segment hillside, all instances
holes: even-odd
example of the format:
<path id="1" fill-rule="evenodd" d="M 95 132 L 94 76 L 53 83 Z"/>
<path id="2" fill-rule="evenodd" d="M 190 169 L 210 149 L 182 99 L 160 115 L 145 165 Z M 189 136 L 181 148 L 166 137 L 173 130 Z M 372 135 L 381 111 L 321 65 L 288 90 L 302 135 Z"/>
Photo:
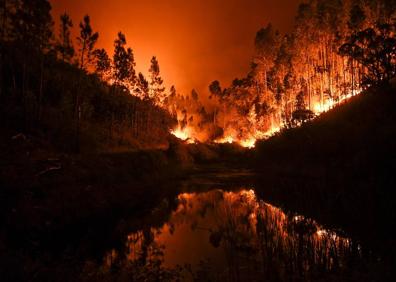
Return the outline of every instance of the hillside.
<path id="1" fill-rule="evenodd" d="M 331 110 L 301 127 L 284 131 L 266 141 L 259 142 L 256 146 L 254 163 L 261 176 L 259 183 L 262 187 L 262 193 L 276 202 L 289 204 L 296 210 L 302 211 L 334 226 L 342 226 L 348 232 L 369 243 L 373 248 L 378 249 L 387 256 L 394 257 L 395 243 L 393 236 L 389 231 L 395 229 L 396 215 L 395 178 L 396 160 L 396 98 L 394 86 L 382 86 L 363 93 L 353 98 L 347 103 Z"/>

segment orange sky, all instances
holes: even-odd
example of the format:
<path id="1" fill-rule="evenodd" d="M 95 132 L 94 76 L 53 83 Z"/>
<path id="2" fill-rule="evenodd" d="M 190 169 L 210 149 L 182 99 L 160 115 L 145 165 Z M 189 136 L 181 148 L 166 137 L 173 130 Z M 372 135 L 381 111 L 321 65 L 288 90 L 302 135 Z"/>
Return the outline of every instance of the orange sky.
<path id="1" fill-rule="evenodd" d="M 162 75 L 168 88 L 173 83 L 179 91 L 188 94 L 193 87 L 203 94 L 207 91 L 209 83 L 217 78 L 224 85 L 228 85 L 234 78 L 245 76 L 248 70 L 253 50 L 253 42 L 256 32 L 263 26 L 270 22 L 284 32 L 291 28 L 298 4 L 302 0 L 124 0 L 50 0 L 55 18 L 65 11 L 72 16 L 75 31 L 84 14 L 90 14 L 93 28 L 100 33 L 98 47 L 104 47 L 112 55 L 113 42 L 119 30 L 126 34 L 128 44 L 134 51 L 137 64 L 137 70 L 147 73 L 152 55 L 156 55 L 159 60 Z"/>

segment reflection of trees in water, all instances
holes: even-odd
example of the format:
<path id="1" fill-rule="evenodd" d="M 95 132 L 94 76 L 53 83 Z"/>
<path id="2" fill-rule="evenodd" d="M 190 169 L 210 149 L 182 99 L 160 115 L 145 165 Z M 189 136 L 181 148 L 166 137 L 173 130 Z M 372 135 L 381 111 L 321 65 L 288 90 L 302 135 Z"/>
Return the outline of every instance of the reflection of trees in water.
<path id="1" fill-rule="evenodd" d="M 360 256 L 355 245 L 349 239 L 338 236 L 335 232 L 324 230 L 314 221 L 301 216 L 287 215 L 279 209 L 256 199 L 254 192 L 245 190 L 237 193 L 217 190 L 211 192 L 195 194 L 179 194 L 177 207 L 172 213 L 169 221 L 161 228 L 154 228 L 148 227 L 128 236 L 125 253 L 121 255 L 113 253 L 108 254 L 111 258 L 107 265 L 112 268 L 119 267 L 132 269 L 128 273 L 136 279 L 155 280 L 160 277 L 165 280 L 174 280 L 189 272 L 195 280 L 225 280 L 230 281 L 263 280 L 284 280 L 315 279 L 326 273 L 336 273 L 345 269 L 352 258 Z M 158 237 L 163 232 L 173 233 L 182 224 L 188 223 L 193 231 L 200 228 L 209 231 L 209 243 L 216 248 L 221 248 L 225 251 L 226 264 L 223 270 L 217 269 L 204 257 L 198 266 L 176 267 L 172 269 L 163 267 L 165 246 L 159 244 Z"/>
<path id="2" fill-rule="evenodd" d="M 118 252 L 114 250 L 110 251 L 105 257 L 103 265 L 98 273 L 102 273 L 106 279 L 121 281 L 179 281 L 181 278 L 182 268 L 178 266 L 171 268 L 167 268 L 163 266 L 164 260 L 164 246 L 159 244 L 155 241 L 155 237 L 159 231 L 152 228 L 148 227 L 135 233 L 129 235 L 125 247 L 126 247 L 124 252 Z"/>
<path id="3" fill-rule="evenodd" d="M 224 192 L 224 201 L 216 206 L 217 214 L 220 220 L 218 225 L 213 233 L 217 239 L 221 238 L 222 244 L 226 251 L 228 263 L 229 274 L 233 280 L 244 280 L 249 278 L 253 279 L 259 275 L 271 280 L 278 280 L 308 278 L 330 272 L 335 272 L 344 268 L 352 257 L 358 255 L 349 239 L 338 236 L 335 232 L 323 230 L 315 221 L 299 216 L 287 215 L 277 208 L 256 199 L 253 191 L 243 191 L 238 193 Z M 215 245 L 219 245 L 218 239 Z"/>

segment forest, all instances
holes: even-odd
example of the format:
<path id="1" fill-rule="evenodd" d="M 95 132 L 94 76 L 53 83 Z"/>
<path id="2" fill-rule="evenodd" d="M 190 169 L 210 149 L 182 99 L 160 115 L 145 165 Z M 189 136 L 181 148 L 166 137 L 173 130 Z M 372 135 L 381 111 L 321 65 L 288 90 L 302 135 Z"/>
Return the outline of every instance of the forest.
<path id="1" fill-rule="evenodd" d="M 135 63 L 132 50 L 126 47 L 126 37 L 120 32 L 114 42 L 114 53 L 111 59 L 104 49 L 97 49 L 96 44 L 100 34 L 94 30 L 88 15 L 83 18 L 78 26 L 79 35 L 74 46 L 71 34 L 73 23 L 66 13 L 60 17 L 59 35 L 54 32 L 54 22 L 51 16 L 51 7 L 49 1 L 2 1 L 1 22 L 1 113 L 4 127 L 19 132 L 29 133 L 38 136 L 50 144 L 56 149 L 67 152 L 94 152 L 142 148 L 157 147 L 164 143 L 170 129 L 176 121 L 167 111 L 158 106 L 160 97 L 164 91 L 159 71 L 158 61 L 153 56 L 149 81 L 141 74 L 136 74 L 134 70 Z M 132 96 L 130 91 L 131 85 L 136 86 Z"/>
<path id="2" fill-rule="evenodd" d="M 204 107 L 200 110 L 180 108 L 179 125 L 181 130 L 193 131 L 192 138 L 203 141 L 236 142 L 249 147 L 258 139 L 264 139 L 283 128 L 293 127 L 319 114 L 332 108 L 373 85 L 377 85 L 388 81 L 395 76 L 395 1 L 368 1 L 352 0 L 346 1 L 332 0 L 328 1 L 312 0 L 304 3 L 299 6 L 293 31 L 289 34 L 281 34 L 270 24 L 258 31 L 254 40 L 256 53 L 251 63 L 251 70 L 246 77 L 234 80 L 231 85 L 224 88 L 215 80 L 209 86 L 210 96 L 215 102 L 209 112 L 209 118 L 212 122 L 211 127 L 206 127 L 208 115 Z M 201 131 L 208 133 L 202 137 Z M 180 105 L 180 101 L 172 104 Z"/>
<path id="3" fill-rule="evenodd" d="M 396 264 L 396 243 L 392 231 L 396 226 L 395 198 L 396 139 L 396 0 L 304 0 L 298 7 L 292 29 L 283 33 L 270 23 L 266 23 L 251 40 L 254 55 L 249 62 L 249 72 L 226 85 L 214 76 L 206 91 L 193 89 L 183 94 L 173 82 L 165 81 L 160 55 L 152 54 L 147 72 L 141 71 L 133 45 L 134 39 L 121 30 L 114 35 L 111 51 L 102 47 L 99 40 L 104 34 L 96 28 L 99 20 L 87 14 L 75 22 L 66 11 L 55 19 L 50 0 L 0 0 L 0 223 L 0 264 L 0 280 L 9 281 L 359 281 L 386 281 L 394 279 Z"/>
<path id="4" fill-rule="evenodd" d="M 106 50 L 95 48 L 100 34 L 94 30 L 94 25 L 87 14 L 76 27 L 67 13 L 61 15 L 57 30 L 51 15 L 51 4 L 44 0 L 27 1 L 7 0 L 2 3 L 1 22 L 2 26 L 1 43 L 1 113 L 6 127 L 39 134 L 60 149 L 69 151 L 90 150 L 96 151 L 127 150 L 139 148 L 159 148 L 168 146 L 169 132 L 190 143 L 199 142 L 231 143 L 236 142 L 246 147 L 252 147 L 257 139 L 264 139 L 283 128 L 294 127 L 331 108 L 371 86 L 389 81 L 395 74 L 395 1 L 333 0 L 329 1 L 311 0 L 299 6 L 293 31 L 289 34 L 281 34 L 270 24 L 258 31 L 254 40 L 255 52 L 250 71 L 244 78 L 234 80 L 231 85 L 223 88 L 216 79 L 208 86 L 208 93 L 199 94 L 194 88 L 190 94 L 178 93 L 175 86 L 164 89 L 158 59 L 153 55 L 148 78 L 135 71 L 136 64 L 133 50 L 128 46 L 126 36 L 120 31 L 115 39 L 113 53 L 109 55 Z M 78 28 L 79 36 L 74 41 L 70 33 L 73 28 Z"/>

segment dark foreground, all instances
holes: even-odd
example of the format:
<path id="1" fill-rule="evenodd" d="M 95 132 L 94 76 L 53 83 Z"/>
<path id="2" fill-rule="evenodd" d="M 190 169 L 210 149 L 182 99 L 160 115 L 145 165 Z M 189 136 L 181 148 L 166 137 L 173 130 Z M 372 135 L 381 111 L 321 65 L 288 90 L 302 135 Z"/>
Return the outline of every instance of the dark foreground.
<path id="1" fill-rule="evenodd" d="M 220 167 L 207 167 L 195 170 L 185 180 L 171 181 L 165 186 L 158 184 L 144 187 L 145 192 L 139 193 L 137 187 L 125 185 L 123 189 L 134 190 L 126 200 L 130 205 L 119 208 L 113 207 L 100 214 L 83 215 L 67 224 L 55 221 L 41 223 L 33 221 L 30 215 L 28 224 L 23 217 L 9 223 L 3 231 L 1 259 L 3 281 L 207 281 L 372 281 L 392 281 L 394 261 L 379 249 L 375 249 L 369 242 L 345 230 L 354 230 L 354 224 L 338 224 L 338 214 L 331 215 L 324 213 L 325 209 L 316 210 L 316 204 L 311 205 L 288 199 L 278 206 L 281 194 L 270 188 L 276 183 L 263 184 L 253 171 Z M 40 210 L 35 220 L 54 218 L 38 207 L 33 208 Z M 306 216 L 301 209 L 314 216 Z M 319 219 L 331 219 L 328 223 Z M 157 191 L 168 191 L 161 194 Z M 13 213 L 18 214 L 18 208 Z"/>

